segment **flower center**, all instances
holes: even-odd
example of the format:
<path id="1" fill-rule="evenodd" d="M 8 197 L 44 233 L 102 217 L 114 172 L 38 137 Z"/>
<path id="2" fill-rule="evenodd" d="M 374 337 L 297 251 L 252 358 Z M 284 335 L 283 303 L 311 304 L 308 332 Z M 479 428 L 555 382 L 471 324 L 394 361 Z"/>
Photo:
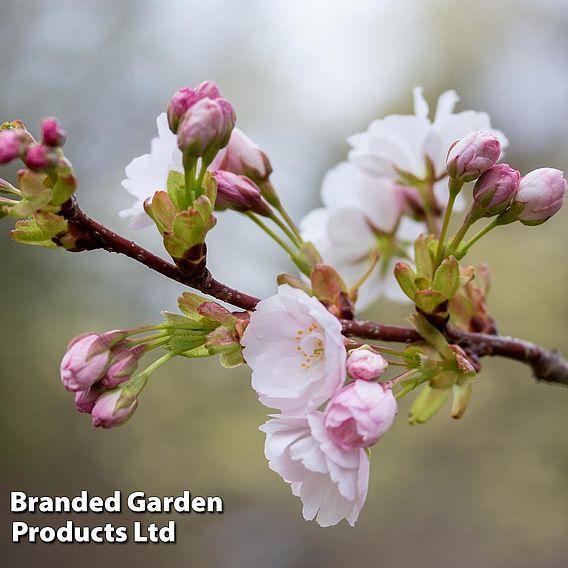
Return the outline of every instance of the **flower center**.
<path id="1" fill-rule="evenodd" d="M 296 345 L 296 349 L 301 357 L 300 360 L 300 368 L 307 369 L 311 368 L 314 363 L 316 363 L 322 359 L 324 351 L 324 346 L 321 337 L 322 330 L 317 323 L 312 323 L 307 329 L 298 329 L 295 337 Z"/>

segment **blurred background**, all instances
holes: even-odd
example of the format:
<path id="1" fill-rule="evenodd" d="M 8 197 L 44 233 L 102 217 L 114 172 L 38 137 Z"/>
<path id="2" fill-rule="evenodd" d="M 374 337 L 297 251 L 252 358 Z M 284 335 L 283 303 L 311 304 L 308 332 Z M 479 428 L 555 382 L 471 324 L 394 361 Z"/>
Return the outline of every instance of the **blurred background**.
<path id="1" fill-rule="evenodd" d="M 568 390 L 534 383 L 525 366 L 502 360 L 485 360 L 467 415 L 456 423 L 443 411 L 427 425 L 410 427 L 403 419 L 410 401 L 404 400 L 398 422 L 374 452 L 368 501 L 355 528 L 343 525 L 325 530 L 302 520 L 300 503 L 276 474 L 267 469 L 259 427 L 266 415 L 250 387 L 248 369 L 222 370 L 216 361 L 174 361 L 154 376 L 133 419 L 122 429 L 95 432 L 87 416 L 75 413 L 71 396 L 61 387 L 57 369 L 68 339 L 86 330 L 100 331 L 158 321 L 161 309 L 174 309 L 180 287 L 125 259 L 101 252 L 74 255 L 18 245 L 9 241 L 10 220 L 0 225 L 2 312 L 0 323 L 1 552 L 4 566 L 111 566 L 290 567 L 364 565 L 442 567 L 565 567 L 568 559 Z M 296 219 L 319 204 L 319 187 L 324 173 L 347 154 L 346 136 L 365 129 L 372 119 L 393 112 L 411 112 L 411 87 L 422 84 L 432 105 L 441 91 L 454 87 L 462 97 L 459 109 L 486 110 L 511 141 L 507 159 L 523 172 L 542 165 L 568 170 L 568 3 L 564 0 L 467 1 L 421 0 L 192 1 L 114 0 L 3 0 L 0 6 L 0 120 L 22 118 L 34 132 L 42 116 L 57 115 L 68 132 L 67 153 L 78 171 L 82 207 L 104 223 L 159 252 L 161 243 L 152 228 L 136 234 L 116 214 L 133 201 L 119 185 L 129 160 L 148 151 L 157 117 L 176 88 L 213 78 L 237 109 L 239 126 L 268 152 L 273 163 L 275 183 Z M 116 489 L 172 496 L 187 488 L 197 495 L 222 495 L 226 510 L 222 516 L 178 515 L 177 545 L 11 545 L 8 495 L 14 489 L 37 495 L 75 495 L 82 489 L 104 496 Z M 474 252 L 473 261 L 487 260 L 494 269 L 490 305 L 502 333 L 521 336 L 568 353 L 567 211 L 538 228 L 513 226 L 491 234 Z M 212 272 L 232 285 L 265 297 L 275 291 L 274 274 L 289 267 L 283 255 L 236 215 L 224 214 L 213 232 L 210 247 Z M 382 302 L 366 315 L 399 324 L 408 308 Z M 133 518 L 74 515 L 77 524 L 129 524 Z M 29 516 L 31 524 L 62 524 L 68 516 Z M 145 517 L 144 521 L 166 522 L 170 517 Z M 1 174 L 13 180 L 14 170 Z"/>

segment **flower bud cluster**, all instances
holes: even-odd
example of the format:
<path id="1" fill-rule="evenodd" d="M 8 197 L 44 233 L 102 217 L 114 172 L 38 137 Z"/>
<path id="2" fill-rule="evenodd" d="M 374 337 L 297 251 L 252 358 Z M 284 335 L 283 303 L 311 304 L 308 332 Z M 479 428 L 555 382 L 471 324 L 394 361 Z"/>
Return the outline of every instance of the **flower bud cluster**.
<path id="1" fill-rule="evenodd" d="M 477 180 L 473 190 L 473 203 L 468 214 L 468 221 L 472 222 L 482 217 L 498 217 L 501 225 L 518 220 L 527 225 L 537 225 L 543 223 L 557 212 L 563 204 L 567 183 L 561 171 L 551 168 L 539 168 L 522 177 L 519 171 L 512 168 L 507 164 L 496 164 L 501 154 L 501 147 L 498 139 L 487 131 L 474 131 L 453 144 L 449 151 L 447 161 L 447 172 L 451 179 L 461 185 L 465 182 Z"/>
<path id="2" fill-rule="evenodd" d="M 236 117 L 233 106 L 221 96 L 218 88 L 211 80 L 203 83 L 194 89 L 188 88 L 179 89 L 172 98 L 167 112 L 169 125 L 173 133 L 177 135 L 178 146 L 184 156 L 193 158 L 208 157 L 212 159 L 219 150 L 228 144 L 235 123 Z"/>
<path id="3" fill-rule="evenodd" d="M 61 379 L 64 386 L 68 391 L 75 393 L 75 406 L 78 411 L 91 414 L 94 426 L 106 428 L 117 426 L 125 422 L 136 408 L 136 398 L 123 408 L 118 402 L 123 390 L 115 388 L 132 378 L 140 359 L 147 349 L 146 345 L 133 346 L 126 340 L 127 332 L 121 331 L 112 331 L 104 334 L 88 333 L 79 336 L 71 341 L 61 363 Z"/>

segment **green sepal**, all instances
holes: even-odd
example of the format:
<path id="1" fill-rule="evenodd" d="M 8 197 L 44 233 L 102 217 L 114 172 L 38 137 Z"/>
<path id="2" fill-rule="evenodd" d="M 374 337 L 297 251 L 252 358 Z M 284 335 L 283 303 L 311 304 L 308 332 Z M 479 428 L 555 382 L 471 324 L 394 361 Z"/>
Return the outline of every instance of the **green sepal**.
<path id="1" fill-rule="evenodd" d="M 408 317 L 408 321 L 412 324 L 421 336 L 446 360 L 455 360 L 455 356 L 447 341 L 441 332 L 428 322 L 423 315 L 416 313 Z"/>
<path id="2" fill-rule="evenodd" d="M 169 194 L 164 191 L 158 191 L 153 196 L 151 201 L 144 201 L 144 207 L 145 211 L 152 219 L 162 235 L 167 231 L 171 230 L 172 228 L 174 218 L 177 212 L 174 204 Z"/>
<path id="3" fill-rule="evenodd" d="M 460 267 L 458 262 L 455 257 L 449 256 L 448 258 L 444 259 L 436 271 L 432 283 L 432 289 L 440 294 L 445 301 L 451 299 L 458 289 L 460 282 Z"/>
<path id="4" fill-rule="evenodd" d="M 22 219 L 27 217 L 48 206 L 53 196 L 53 190 L 45 184 L 48 178 L 45 174 L 41 174 L 27 170 L 22 170 L 18 175 L 19 186 L 22 194 L 22 199 L 9 209 L 8 214 L 12 217 Z"/>
<path id="5" fill-rule="evenodd" d="M 168 174 L 166 186 L 169 196 L 177 211 L 183 211 L 192 205 L 191 196 L 189 190 L 186 190 L 185 183 L 185 177 L 183 173 L 175 170 L 170 170 Z"/>
<path id="6" fill-rule="evenodd" d="M 208 170 L 205 174 L 202 185 L 202 190 L 203 194 L 209 199 L 210 203 L 215 204 L 217 195 L 217 183 L 215 179 Z"/>
<path id="7" fill-rule="evenodd" d="M 414 402 L 410 410 L 409 419 L 409 424 L 423 424 L 432 418 L 442 407 L 448 398 L 450 393 L 450 389 L 439 389 L 433 388 L 429 385 L 425 385 Z"/>
<path id="8" fill-rule="evenodd" d="M 422 278 L 426 278 L 428 281 L 432 281 L 433 271 L 433 258 L 428 244 L 432 241 L 432 236 L 423 234 L 416 239 L 414 246 L 415 260 L 417 276 Z"/>
<path id="9" fill-rule="evenodd" d="M 290 258 L 302 273 L 309 277 L 317 264 L 323 262 L 320 254 L 313 243 L 309 242 L 305 242 L 301 246 Z"/>
<path id="10" fill-rule="evenodd" d="M 433 313 L 436 308 L 445 301 L 445 299 L 440 292 L 435 291 L 431 289 L 425 289 L 417 292 L 414 298 L 415 304 L 423 311 L 427 313 Z"/>
<path id="11" fill-rule="evenodd" d="M 286 273 L 282 273 L 277 276 L 277 282 L 278 286 L 286 284 L 294 288 L 302 290 L 311 296 L 314 295 L 310 287 L 298 278 Z"/>
<path id="12" fill-rule="evenodd" d="M 469 404 L 471 397 L 473 385 L 473 381 L 471 377 L 462 377 L 452 386 L 452 393 L 453 397 L 452 402 L 451 414 L 454 419 L 460 419 L 464 414 Z"/>
<path id="13" fill-rule="evenodd" d="M 394 275 L 401 289 L 410 299 L 414 301 L 415 295 L 418 291 L 418 288 L 415 281 L 417 276 L 415 271 L 411 267 L 411 266 L 404 262 L 397 262 L 394 268 Z"/>

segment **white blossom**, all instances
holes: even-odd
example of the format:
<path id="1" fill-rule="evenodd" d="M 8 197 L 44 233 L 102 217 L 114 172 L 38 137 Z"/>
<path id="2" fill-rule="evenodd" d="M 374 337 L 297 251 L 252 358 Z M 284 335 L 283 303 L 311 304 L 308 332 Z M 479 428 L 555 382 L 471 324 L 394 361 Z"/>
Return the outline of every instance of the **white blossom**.
<path id="1" fill-rule="evenodd" d="M 317 299 L 298 289 L 284 285 L 279 287 L 277 294 L 260 302 L 251 316 L 250 322 L 242 338 L 243 354 L 252 371 L 252 385 L 262 403 L 287 413 L 306 414 L 328 400 L 344 382 L 346 375 L 346 352 L 340 323 Z"/>
<path id="2" fill-rule="evenodd" d="M 266 433 L 265 454 L 269 462 L 269 467 L 280 475 L 286 482 L 291 484 L 292 492 L 303 501 L 303 515 L 306 520 L 315 520 L 322 527 L 334 525 L 345 519 L 353 527 L 366 500 L 369 476 L 369 460 L 363 448 L 343 449 L 333 442 L 323 424 L 323 415 L 319 410 L 305 417 L 276 416 L 259 428 Z"/>

